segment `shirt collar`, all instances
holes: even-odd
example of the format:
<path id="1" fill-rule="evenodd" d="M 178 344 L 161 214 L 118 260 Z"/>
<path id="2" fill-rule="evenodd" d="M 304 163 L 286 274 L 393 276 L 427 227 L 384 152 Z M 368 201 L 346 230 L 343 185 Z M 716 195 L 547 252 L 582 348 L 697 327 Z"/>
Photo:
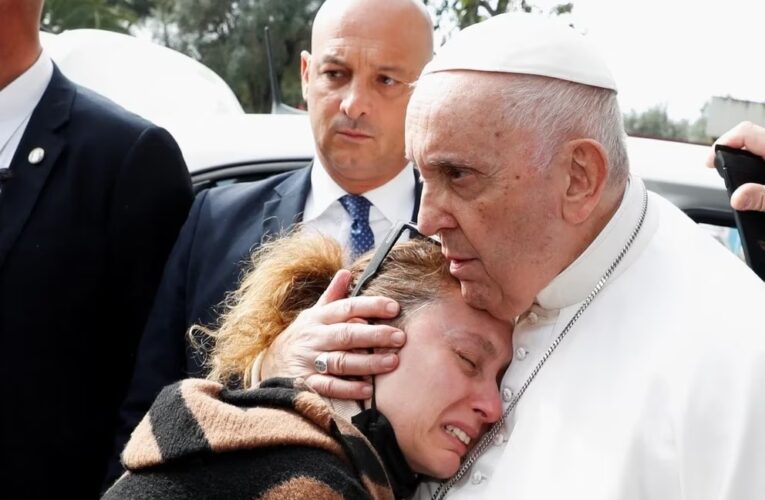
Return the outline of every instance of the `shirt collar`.
<path id="1" fill-rule="evenodd" d="M 42 97 L 50 81 L 53 71 L 53 64 L 47 53 L 43 50 L 35 63 L 13 81 L 0 91 L 0 133 L 0 146 L 4 144 L 32 113 Z"/>
<path id="2" fill-rule="evenodd" d="M 383 185 L 363 194 L 374 206 L 378 208 L 385 218 L 392 224 L 400 220 L 406 220 L 407 222 L 412 218 L 415 183 L 415 179 L 412 164 L 407 164 L 395 177 Z"/>
<path id="3" fill-rule="evenodd" d="M 640 178 L 630 177 L 621 204 L 608 223 L 595 239 L 579 257 L 555 278 L 537 295 L 536 303 L 544 309 L 559 309 L 583 301 L 615 260 L 626 244 L 638 223 L 642 213 L 645 187 Z M 609 279 L 611 282 L 637 258 L 650 240 L 658 225 L 658 214 L 649 207 L 644 222 L 639 234 L 626 254 Z"/>
<path id="4" fill-rule="evenodd" d="M 415 186 L 415 179 L 412 165 L 408 164 L 392 179 L 383 185 L 369 191 L 363 194 L 383 215 L 389 222 L 394 223 L 401 219 L 411 219 L 413 207 L 412 203 Z M 335 202 L 347 193 L 331 177 L 326 171 L 318 157 L 315 157 L 311 171 L 311 194 L 312 200 L 311 207 L 307 207 L 303 220 L 307 222 L 320 216 Z M 403 213 L 402 206 L 404 211 L 408 207 L 408 213 Z"/>

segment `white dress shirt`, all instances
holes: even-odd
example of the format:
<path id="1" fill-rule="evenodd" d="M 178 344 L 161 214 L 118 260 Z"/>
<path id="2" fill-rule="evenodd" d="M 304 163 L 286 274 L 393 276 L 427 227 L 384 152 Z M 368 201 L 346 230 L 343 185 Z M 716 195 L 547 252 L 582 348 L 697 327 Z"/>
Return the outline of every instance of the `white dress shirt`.
<path id="1" fill-rule="evenodd" d="M 352 220 L 350 216 L 337 199 L 347 194 L 328 174 L 318 158 L 315 157 L 311 173 L 311 188 L 306 201 L 303 219 L 305 225 L 337 240 L 347 249 L 349 245 L 349 239 Z M 410 163 L 395 177 L 383 185 L 363 194 L 371 203 L 369 214 L 369 223 L 375 238 L 375 247 L 381 242 L 393 224 L 399 220 L 409 221 L 414 213 L 415 181 L 413 168 Z M 403 234 L 401 240 L 405 240 L 407 234 Z"/>
<path id="2" fill-rule="evenodd" d="M 514 500 L 577 499 L 597 500 L 626 499 L 762 499 L 765 491 L 765 369 L 765 285 L 745 265 L 666 200 L 649 193 L 646 220 L 633 245 L 608 282 L 539 371 L 492 444 L 445 498 L 450 499 L 510 499 Z M 627 241 L 642 211 L 643 182 L 633 177 L 618 212 L 585 252 L 538 294 L 536 304 L 520 318 L 514 333 L 514 358 L 502 380 L 500 390 L 505 409 L 558 334 L 565 328 Z M 428 499 L 437 485 L 422 485 L 417 496 Z"/>
<path id="3" fill-rule="evenodd" d="M 9 167 L 32 114 L 49 84 L 53 71 L 53 64 L 49 56 L 43 51 L 34 64 L 8 85 L 0 91 L 0 169 L 4 169 Z"/>

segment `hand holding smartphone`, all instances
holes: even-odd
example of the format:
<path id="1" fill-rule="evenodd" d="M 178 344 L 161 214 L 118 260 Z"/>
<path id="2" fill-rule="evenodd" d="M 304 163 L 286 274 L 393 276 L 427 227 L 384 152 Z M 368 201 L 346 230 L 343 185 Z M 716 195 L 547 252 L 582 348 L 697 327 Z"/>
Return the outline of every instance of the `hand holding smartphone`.
<path id="1" fill-rule="evenodd" d="M 724 178 L 729 198 L 739 186 L 748 183 L 754 183 L 765 185 L 765 159 L 748 151 L 717 144 L 715 148 L 715 157 L 714 164 L 719 174 Z M 740 234 L 747 264 L 756 272 L 761 279 L 765 280 L 765 213 L 754 211 L 740 211 L 734 210 L 734 216 L 737 227 Z"/>

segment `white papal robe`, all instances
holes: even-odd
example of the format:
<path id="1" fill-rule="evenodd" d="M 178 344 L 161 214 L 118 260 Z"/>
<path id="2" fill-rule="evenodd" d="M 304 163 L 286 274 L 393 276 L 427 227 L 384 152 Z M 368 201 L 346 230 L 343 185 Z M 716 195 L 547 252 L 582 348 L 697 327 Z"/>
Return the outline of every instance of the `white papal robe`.
<path id="1" fill-rule="evenodd" d="M 765 499 L 765 284 L 746 266 L 665 199 L 650 193 L 644 227 L 611 279 L 554 352 L 520 400 L 496 441 L 448 495 L 447 499 L 504 498 L 514 500 L 575 499 L 601 500 L 610 499 Z M 642 210 L 643 182 L 632 177 L 618 212 L 586 251 L 539 294 L 535 306 L 520 318 L 514 336 L 515 356 L 501 383 L 501 392 L 506 405 L 627 242 Z M 417 498 L 428 498 L 437 485 L 427 483 L 419 489 Z"/>

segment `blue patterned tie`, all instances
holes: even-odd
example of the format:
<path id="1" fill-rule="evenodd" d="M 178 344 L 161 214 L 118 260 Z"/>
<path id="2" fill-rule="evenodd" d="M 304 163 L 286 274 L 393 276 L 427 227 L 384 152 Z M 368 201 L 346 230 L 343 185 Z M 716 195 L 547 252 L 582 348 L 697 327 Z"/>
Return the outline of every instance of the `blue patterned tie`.
<path id="1" fill-rule="evenodd" d="M 351 259 L 354 260 L 361 255 L 374 247 L 374 235 L 369 224 L 369 211 L 371 204 L 365 197 L 347 194 L 341 197 L 339 201 L 344 208 L 349 214 L 352 220 L 350 236 L 351 250 Z"/>

